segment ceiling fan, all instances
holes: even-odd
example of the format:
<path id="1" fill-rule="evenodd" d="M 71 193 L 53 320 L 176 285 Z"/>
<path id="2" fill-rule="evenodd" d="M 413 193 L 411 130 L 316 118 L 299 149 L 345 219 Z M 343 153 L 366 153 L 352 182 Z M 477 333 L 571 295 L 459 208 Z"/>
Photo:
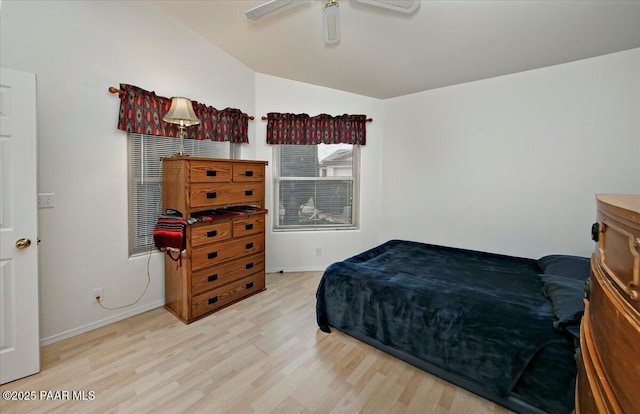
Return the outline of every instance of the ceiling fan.
<path id="1" fill-rule="evenodd" d="M 322 14 L 323 30 L 323 37 L 325 44 L 331 44 L 339 42 L 340 38 L 340 27 L 339 4 L 338 0 L 323 0 Z M 263 4 L 246 11 L 245 14 L 248 19 L 255 21 L 259 20 L 267 16 L 284 10 L 297 3 L 301 3 L 301 0 L 270 0 Z M 397 12 L 408 14 L 414 13 L 418 8 L 420 4 L 420 0 L 356 0 L 357 2 Z"/>

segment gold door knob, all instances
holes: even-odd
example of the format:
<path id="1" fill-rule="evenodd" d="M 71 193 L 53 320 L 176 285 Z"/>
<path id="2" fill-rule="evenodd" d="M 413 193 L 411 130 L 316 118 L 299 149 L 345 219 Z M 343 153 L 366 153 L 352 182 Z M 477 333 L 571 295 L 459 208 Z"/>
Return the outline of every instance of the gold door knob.
<path id="1" fill-rule="evenodd" d="M 17 240 L 15 244 L 18 249 L 23 249 L 28 248 L 31 244 L 31 240 L 27 238 L 22 238 L 18 240 Z"/>

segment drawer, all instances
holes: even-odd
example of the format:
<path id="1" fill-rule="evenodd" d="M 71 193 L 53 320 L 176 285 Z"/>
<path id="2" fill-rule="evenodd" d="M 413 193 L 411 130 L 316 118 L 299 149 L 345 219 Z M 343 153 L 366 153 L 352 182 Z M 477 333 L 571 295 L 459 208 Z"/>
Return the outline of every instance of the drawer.
<path id="1" fill-rule="evenodd" d="M 190 161 L 189 176 L 189 181 L 193 183 L 196 182 L 230 182 L 232 178 L 232 163 L 209 161 Z"/>
<path id="2" fill-rule="evenodd" d="M 239 163 L 233 165 L 233 182 L 254 181 L 263 181 L 265 173 L 265 168 L 264 164 Z"/>
<path id="3" fill-rule="evenodd" d="M 640 314 L 628 304 L 610 281 L 606 279 L 606 275 L 594 259 L 591 286 L 589 324 L 592 334 L 595 352 L 602 365 L 605 378 L 610 384 L 614 394 L 623 412 L 640 412 L 640 400 L 636 398 L 637 394 L 637 378 L 640 378 L 640 356 L 637 346 L 640 342 Z"/>
<path id="4" fill-rule="evenodd" d="M 264 231 L 265 221 L 265 215 L 254 215 L 246 218 L 235 220 L 233 222 L 233 236 L 238 237 L 252 234 L 261 233 Z"/>
<path id="5" fill-rule="evenodd" d="M 261 234 L 234 239 L 218 243 L 204 245 L 192 249 L 191 266 L 193 271 L 206 268 L 219 263 L 249 255 L 260 253 L 264 251 L 265 242 L 264 233 Z"/>
<path id="6" fill-rule="evenodd" d="M 190 226 L 190 238 L 192 247 L 194 247 L 210 243 L 222 241 L 231 238 L 231 234 L 232 229 L 230 221 L 223 221 L 225 222 L 211 223 L 200 225 L 194 225 Z"/>
<path id="7" fill-rule="evenodd" d="M 204 292 L 228 283 L 238 279 L 243 278 L 255 273 L 264 273 L 265 265 L 264 252 L 258 254 L 242 258 L 238 260 L 197 271 L 192 273 L 192 296 L 196 296 Z"/>
<path id="8" fill-rule="evenodd" d="M 264 197 L 264 182 L 248 182 L 250 183 L 230 184 L 221 183 L 219 184 L 213 183 L 209 184 L 201 183 L 192 184 L 190 194 L 191 208 L 231 205 L 258 203 L 262 204 Z"/>
<path id="9" fill-rule="evenodd" d="M 602 267 L 616 286 L 636 309 L 640 312 L 640 212 L 626 209 L 616 205 L 606 203 L 604 196 L 598 196 L 598 207 L 599 233 L 596 234 L 598 243 L 596 254 Z M 636 204 L 640 207 L 640 195 Z"/>
<path id="10" fill-rule="evenodd" d="M 609 401 L 607 395 L 611 393 L 611 389 L 606 382 L 600 362 L 592 352 L 594 346 L 591 329 L 588 321 L 583 320 L 581 327 L 580 342 L 580 359 L 578 365 L 578 373 L 576 387 L 576 414 L 589 414 L 610 413 L 621 412 L 618 405 Z M 588 303 L 585 307 L 585 317 L 588 317 Z"/>
<path id="11" fill-rule="evenodd" d="M 230 283 L 202 294 L 193 297 L 191 310 L 193 319 L 197 317 L 225 306 L 247 296 L 265 289 L 265 277 L 264 273 L 259 273 Z"/>

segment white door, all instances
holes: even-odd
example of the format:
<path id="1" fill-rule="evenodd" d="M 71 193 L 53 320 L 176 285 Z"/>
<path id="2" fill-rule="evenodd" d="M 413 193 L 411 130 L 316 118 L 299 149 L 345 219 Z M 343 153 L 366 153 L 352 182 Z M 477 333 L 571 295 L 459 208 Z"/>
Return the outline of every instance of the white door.
<path id="1" fill-rule="evenodd" d="M 0 303 L 0 384 L 40 372 L 38 308 L 37 221 L 37 185 L 36 99 L 36 75 L 2 68 L 0 72 Z"/>

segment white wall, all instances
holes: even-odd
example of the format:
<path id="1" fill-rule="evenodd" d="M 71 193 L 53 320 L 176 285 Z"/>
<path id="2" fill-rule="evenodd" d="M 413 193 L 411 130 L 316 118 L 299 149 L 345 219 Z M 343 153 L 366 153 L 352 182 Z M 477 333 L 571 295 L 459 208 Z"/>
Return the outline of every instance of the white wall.
<path id="1" fill-rule="evenodd" d="M 52 342 L 136 313 L 164 304 L 164 270 L 161 254 L 154 254 L 151 259 L 151 287 L 139 303 L 118 311 L 106 311 L 91 301 L 92 288 L 104 287 L 105 304 L 115 306 L 130 303 L 143 291 L 146 281 L 147 256 L 129 260 L 127 246 L 127 167 L 126 134 L 116 128 L 119 105 L 118 97 L 107 92 L 109 86 L 119 86 L 120 82 L 133 84 L 165 96 L 187 96 L 217 108 L 236 107 L 250 114 L 254 113 L 254 73 L 155 7 L 142 1 L 41 1 L 3 1 L 1 13 L 1 66 L 37 74 L 39 191 L 56 193 L 56 208 L 39 210 L 40 320 L 42 343 Z M 244 147 L 243 156 L 250 159 L 255 152 L 255 148 Z M 250 125 L 250 139 L 254 132 Z"/>
<path id="2" fill-rule="evenodd" d="M 590 239 L 590 226 L 595 219 L 595 193 L 640 193 L 640 48 L 587 60 L 420 93 L 388 100 L 384 104 L 383 186 L 384 238 L 401 238 L 530 257 L 553 253 L 589 255 L 594 246 Z"/>
<path id="3" fill-rule="evenodd" d="M 382 224 L 380 220 L 381 170 L 382 147 L 384 119 L 381 100 L 261 74 L 256 74 L 256 112 L 260 117 L 270 112 L 306 113 L 312 116 L 323 113 L 334 115 L 348 114 L 365 114 L 374 121 L 367 124 L 367 144 L 361 147 L 360 222 L 360 230 L 289 232 L 272 232 L 272 225 L 277 209 L 274 205 L 272 186 L 267 185 L 267 205 L 270 210 L 267 227 L 267 271 L 293 271 L 322 270 L 332 262 L 344 259 L 379 243 Z M 266 121 L 259 121 L 256 125 L 256 158 L 269 161 L 267 172 L 267 183 L 271 181 L 273 168 L 272 147 L 266 144 Z M 316 256 L 316 248 L 321 248 L 322 256 Z"/>

